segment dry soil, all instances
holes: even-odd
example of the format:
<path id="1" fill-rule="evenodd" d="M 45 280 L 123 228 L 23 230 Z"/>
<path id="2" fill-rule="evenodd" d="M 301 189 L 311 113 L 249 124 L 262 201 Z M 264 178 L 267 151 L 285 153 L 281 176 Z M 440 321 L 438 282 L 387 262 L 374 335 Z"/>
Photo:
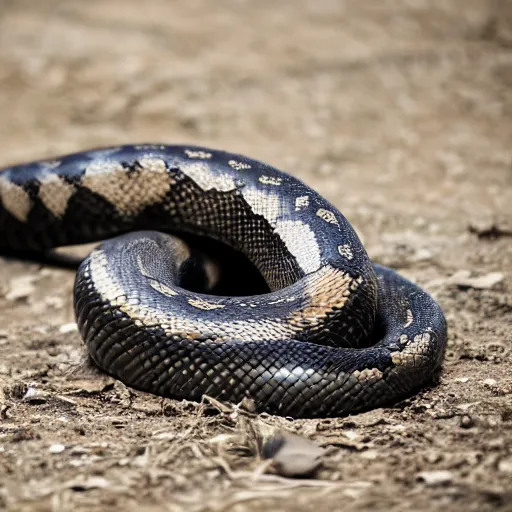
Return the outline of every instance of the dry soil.
<path id="1" fill-rule="evenodd" d="M 253 417 L 235 408 L 183 403 L 136 392 L 84 365 L 85 351 L 73 324 L 71 271 L 0 258 L 0 508 L 14 511 L 123 510 L 175 511 L 322 510 L 512 510 L 512 222 L 512 10 L 510 2 L 475 0 L 383 0 L 372 2 L 345 0 L 245 0 L 135 1 L 122 0 L 56 1 L 4 0 L 0 2 L 0 162 L 1 166 L 101 145 L 135 142 L 193 143 L 227 149 L 266 161 L 299 177 L 333 202 L 353 222 L 373 260 L 394 267 L 432 293 L 444 308 L 450 329 L 444 372 L 439 384 L 393 407 L 341 419 L 297 421 L 265 416 Z M 259 439 L 280 428 L 299 433 L 328 449 L 321 468 L 314 478 L 295 480 L 274 475 L 258 456 Z"/>

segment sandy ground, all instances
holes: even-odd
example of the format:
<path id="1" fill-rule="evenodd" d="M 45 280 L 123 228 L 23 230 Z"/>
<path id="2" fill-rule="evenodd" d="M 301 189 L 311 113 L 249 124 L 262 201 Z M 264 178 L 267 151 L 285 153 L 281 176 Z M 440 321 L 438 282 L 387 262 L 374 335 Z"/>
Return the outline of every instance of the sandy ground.
<path id="1" fill-rule="evenodd" d="M 187 142 L 238 151 L 273 164 L 304 180 L 338 206 L 355 226 L 374 260 L 395 268 L 430 291 L 442 304 L 450 327 L 445 369 L 439 384 L 393 407 L 337 420 L 293 421 L 159 398 L 134 391 L 85 367 L 83 346 L 73 326 L 72 296 L 73 272 L 0 258 L 0 508 L 14 511 L 125 510 L 175 511 L 314 510 L 512 510 L 512 221 L 512 9 L 502 1 L 453 0 L 307 1 L 192 0 L 187 2 L 118 0 L 58 1 L 3 0 L 0 4 L 0 166 L 100 145 L 134 142 Z M 327 449 L 321 470 L 312 479 L 292 480 L 264 472 L 258 453 L 259 439 L 280 428 L 299 433 Z"/>

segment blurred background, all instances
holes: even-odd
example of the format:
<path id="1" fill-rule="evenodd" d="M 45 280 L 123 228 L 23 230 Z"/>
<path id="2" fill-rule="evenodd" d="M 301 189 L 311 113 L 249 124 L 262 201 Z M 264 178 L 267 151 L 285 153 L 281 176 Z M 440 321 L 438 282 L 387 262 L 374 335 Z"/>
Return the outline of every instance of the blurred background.
<path id="1" fill-rule="evenodd" d="M 258 158 L 299 176 L 328 197 L 361 227 L 367 208 L 373 220 L 382 207 L 405 223 L 422 222 L 413 216 L 446 221 L 446 216 L 474 214 L 476 198 L 481 212 L 491 213 L 511 202 L 503 190 L 511 159 L 512 3 L 504 0 L 385 0 L 371 3 L 352 0 L 289 1 L 207 0 L 176 1 L 150 0 L 146 2 L 119 0 L 59 1 L 4 0 L 0 4 L 0 165 L 104 145 L 143 141 L 210 145 Z"/>

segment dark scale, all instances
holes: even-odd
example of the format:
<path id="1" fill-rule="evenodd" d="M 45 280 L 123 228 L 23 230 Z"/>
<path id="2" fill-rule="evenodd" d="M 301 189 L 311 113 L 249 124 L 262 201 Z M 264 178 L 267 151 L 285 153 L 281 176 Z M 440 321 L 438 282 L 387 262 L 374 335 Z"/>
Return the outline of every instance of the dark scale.
<path id="1" fill-rule="evenodd" d="M 174 224 L 177 228 L 209 235 L 222 240 L 236 249 L 243 251 L 264 276 L 267 282 L 272 289 L 282 288 L 296 281 L 304 274 L 297 265 L 281 239 L 274 233 L 271 227 L 263 217 L 254 214 L 241 195 L 235 192 L 202 191 L 190 178 L 184 177 L 173 186 L 172 194 L 177 196 L 182 200 L 176 204 L 176 218 L 169 219 L 169 224 Z"/>

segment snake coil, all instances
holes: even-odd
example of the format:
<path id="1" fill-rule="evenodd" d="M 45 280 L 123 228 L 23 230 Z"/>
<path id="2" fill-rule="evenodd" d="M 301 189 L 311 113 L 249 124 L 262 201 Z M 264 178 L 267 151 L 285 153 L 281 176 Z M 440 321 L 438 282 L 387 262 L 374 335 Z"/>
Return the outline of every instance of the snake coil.
<path id="1" fill-rule="evenodd" d="M 205 394 L 236 403 L 247 397 L 254 399 L 259 411 L 296 417 L 335 416 L 392 403 L 425 385 L 441 366 L 446 342 L 446 323 L 440 307 L 428 294 L 390 269 L 372 264 L 352 227 L 339 211 L 302 182 L 261 162 L 238 155 L 200 147 L 141 145 L 94 150 L 8 168 L 0 172 L 0 250 L 41 251 L 57 247 L 107 239 L 81 263 L 75 283 L 75 307 L 77 324 L 91 356 L 100 368 L 132 387 L 165 396 L 198 400 Z M 218 281 L 218 270 L 208 255 L 200 255 L 169 233 L 189 233 L 216 239 L 244 254 L 264 278 L 269 292 L 260 295 L 224 296 L 210 293 Z"/>

